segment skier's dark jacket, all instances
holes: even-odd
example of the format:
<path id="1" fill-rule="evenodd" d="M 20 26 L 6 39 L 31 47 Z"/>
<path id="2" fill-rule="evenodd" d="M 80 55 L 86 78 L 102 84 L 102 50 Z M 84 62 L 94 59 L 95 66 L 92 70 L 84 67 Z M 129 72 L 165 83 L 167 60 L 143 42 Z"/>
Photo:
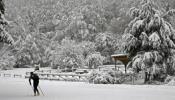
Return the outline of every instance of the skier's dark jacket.
<path id="1" fill-rule="evenodd" d="M 31 83 L 31 78 L 33 81 L 33 85 L 35 85 L 33 86 L 38 85 L 39 81 L 39 76 L 38 75 L 33 73 L 33 74 L 30 75 L 29 80 L 30 85 Z"/>

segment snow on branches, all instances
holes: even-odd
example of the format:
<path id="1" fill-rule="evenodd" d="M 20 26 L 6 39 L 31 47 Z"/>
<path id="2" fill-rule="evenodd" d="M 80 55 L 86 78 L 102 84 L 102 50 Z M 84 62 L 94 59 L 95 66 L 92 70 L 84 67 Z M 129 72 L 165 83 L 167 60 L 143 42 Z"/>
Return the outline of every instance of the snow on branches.
<path id="1" fill-rule="evenodd" d="M 129 12 L 130 16 L 133 17 L 138 17 L 139 15 L 140 10 L 134 7 L 132 7 Z"/>
<path id="2" fill-rule="evenodd" d="M 162 15 L 160 15 L 164 12 L 159 11 L 156 6 L 152 0 L 143 0 L 138 8 L 131 8 L 129 12 L 130 16 L 134 19 L 128 24 L 128 26 L 125 31 L 123 38 L 125 43 L 125 49 L 127 53 L 128 53 L 131 60 L 130 65 L 134 68 L 140 68 L 143 70 L 149 68 L 151 68 L 155 70 L 160 63 L 166 63 L 167 58 L 171 55 L 173 55 L 172 49 L 175 49 L 175 32 L 173 28 L 170 23 L 165 20 L 164 19 Z M 174 10 L 171 10 L 167 13 L 171 15 L 174 13 Z M 142 52 L 141 54 L 138 52 Z"/>
<path id="3" fill-rule="evenodd" d="M 149 45 L 153 47 L 153 49 L 160 48 L 160 46 L 161 42 L 160 37 L 159 37 L 157 32 L 152 33 L 149 37 Z"/>
<path id="4" fill-rule="evenodd" d="M 10 34 L 7 34 L 9 33 L 5 30 L 7 29 L 4 27 L 8 25 L 8 21 L 4 18 L 4 12 L 5 8 L 4 10 L 4 4 L 2 0 L 0 2 L 0 42 L 6 43 L 9 44 L 13 44 L 13 40 L 14 41 Z"/>

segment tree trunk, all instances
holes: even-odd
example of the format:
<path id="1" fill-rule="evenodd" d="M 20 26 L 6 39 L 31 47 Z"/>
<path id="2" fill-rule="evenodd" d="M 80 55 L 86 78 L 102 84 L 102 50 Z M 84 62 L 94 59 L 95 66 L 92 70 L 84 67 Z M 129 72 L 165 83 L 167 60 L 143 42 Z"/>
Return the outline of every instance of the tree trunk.
<path id="1" fill-rule="evenodd" d="M 149 82 L 152 80 L 151 77 L 151 73 L 149 72 L 145 72 L 145 76 L 144 83 L 148 83 Z"/>
<path id="2" fill-rule="evenodd" d="M 148 79 L 147 76 L 148 78 L 148 72 L 145 72 L 144 83 L 147 83 Z"/>

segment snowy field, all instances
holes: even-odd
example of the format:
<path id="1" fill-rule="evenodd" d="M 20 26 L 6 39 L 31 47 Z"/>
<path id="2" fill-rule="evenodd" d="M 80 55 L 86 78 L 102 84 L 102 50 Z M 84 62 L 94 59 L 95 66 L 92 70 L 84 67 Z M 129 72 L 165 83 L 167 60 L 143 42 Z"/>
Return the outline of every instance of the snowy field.
<path id="1" fill-rule="evenodd" d="M 29 84 L 27 79 L 17 78 L 6 78 L 0 77 L 0 100 L 175 100 L 175 87 L 171 86 L 160 86 L 136 85 L 98 85 L 86 83 L 76 82 L 65 82 L 53 81 L 41 80 L 40 82 L 40 86 L 44 92 L 45 96 L 38 96 L 34 97 L 32 89 Z"/>
<path id="2" fill-rule="evenodd" d="M 33 95 L 33 91 L 27 79 L 21 78 L 5 77 L 4 78 L 2 74 L 0 77 L 0 100 L 175 100 L 175 86 L 170 86 L 142 85 L 102 85 L 92 84 L 80 82 L 67 82 L 55 81 L 41 80 L 40 83 L 40 87 L 43 91 L 45 95 L 46 96 L 38 96 L 34 97 Z M 32 71 L 35 69 L 20 69 L 22 68 L 18 69 L 3 71 L 1 69 L 0 73 L 20 74 L 24 76 L 26 71 Z"/>

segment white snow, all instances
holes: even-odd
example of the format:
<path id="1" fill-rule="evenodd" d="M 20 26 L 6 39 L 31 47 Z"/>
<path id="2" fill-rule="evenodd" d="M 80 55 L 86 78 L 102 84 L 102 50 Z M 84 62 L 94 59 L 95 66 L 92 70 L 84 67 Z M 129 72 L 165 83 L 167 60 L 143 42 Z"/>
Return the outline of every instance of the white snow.
<path id="1" fill-rule="evenodd" d="M 72 82 L 54 81 L 40 80 L 40 87 L 43 91 L 45 95 L 46 96 L 38 96 L 34 97 L 33 95 L 33 91 L 31 87 L 28 82 L 28 79 L 7 77 L 0 76 L 0 100 L 175 100 L 175 94 L 174 96 L 175 90 L 175 86 L 155 85 L 127 85 L 123 84 L 121 85 L 117 84 L 113 85 L 93 84 L 91 84 L 83 82 Z M 20 71 L 24 73 L 25 69 L 19 70 L 21 69 L 14 69 L 16 70 L 11 70 L 11 73 L 16 73 L 16 72 L 20 73 Z M 29 69 L 32 70 L 34 69 Z"/>
<path id="2" fill-rule="evenodd" d="M 110 56 L 113 56 L 111 57 L 123 56 L 127 56 L 127 54 L 115 54 Z"/>
<path id="3" fill-rule="evenodd" d="M 45 95 L 46 96 L 40 96 L 34 97 L 33 95 L 33 91 L 29 84 L 27 79 L 13 78 L 6 78 L 0 77 L 0 100 L 175 100 L 175 94 L 174 96 L 175 91 L 175 87 L 173 86 L 162 86 L 136 85 L 102 85 L 92 84 L 80 82 L 71 82 L 51 81 L 41 80 L 40 83 L 40 87 L 43 91 Z"/>
<path id="4" fill-rule="evenodd" d="M 152 33 L 149 37 L 149 40 L 152 42 L 160 42 L 160 38 L 156 32 Z"/>

